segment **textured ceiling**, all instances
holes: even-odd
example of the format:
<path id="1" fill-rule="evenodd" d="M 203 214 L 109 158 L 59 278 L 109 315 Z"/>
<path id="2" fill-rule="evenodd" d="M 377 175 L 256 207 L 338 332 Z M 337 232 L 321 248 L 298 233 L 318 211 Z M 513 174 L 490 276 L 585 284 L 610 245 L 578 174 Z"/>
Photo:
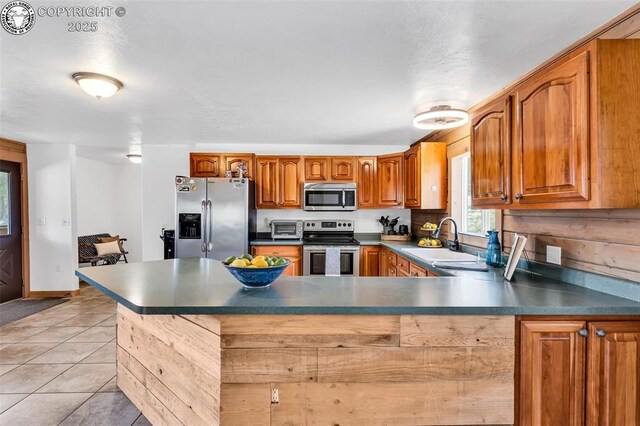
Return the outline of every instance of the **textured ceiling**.
<path id="1" fill-rule="evenodd" d="M 634 1 L 601 0 L 509 1 L 397 1 L 130 1 L 116 4 L 126 7 L 126 16 L 97 19 L 99 27 L 96 33 L 68 33 L 68 21 L 88 19 L 38 17 L 31 32 L 16 37 L 1 30 L 0 71 L 1 95 L 0 136 L 28 142 L 107 146 L 125 146 L 132 143 L 272 143 L 391 144 L 406 145 L 424 134 L 410 125 L 414 114 L 435 104 L 448 103 L 458 107 L 468 108 L 634 4 Z M 121 79 L 126 87 L 112 98 L 99 101 L 84 94 L 69 76 L 76 71 L 101 72 Z M 82 3 L 50 2 L 56 6 Z"/>

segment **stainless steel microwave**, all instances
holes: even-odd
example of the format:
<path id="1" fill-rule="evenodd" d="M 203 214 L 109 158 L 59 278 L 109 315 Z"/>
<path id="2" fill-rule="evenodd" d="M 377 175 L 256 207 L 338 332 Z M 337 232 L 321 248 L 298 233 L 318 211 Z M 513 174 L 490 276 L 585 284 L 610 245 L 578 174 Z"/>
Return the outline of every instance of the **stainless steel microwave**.
<path id="1" fill-rule="evenodd" d="M 356 183 L 306 183 L 303 188 L 303 202 L 304 210 L 311 211 L 351 211 L 356 210 Z"/>
<path id="2" fill-rule="evenodd" d="M 271 220 L 271 236 L 273 240 L 280 239 L 292 239 L 301 240 L 303 236 L 303 222 L 300 220 Z"/>

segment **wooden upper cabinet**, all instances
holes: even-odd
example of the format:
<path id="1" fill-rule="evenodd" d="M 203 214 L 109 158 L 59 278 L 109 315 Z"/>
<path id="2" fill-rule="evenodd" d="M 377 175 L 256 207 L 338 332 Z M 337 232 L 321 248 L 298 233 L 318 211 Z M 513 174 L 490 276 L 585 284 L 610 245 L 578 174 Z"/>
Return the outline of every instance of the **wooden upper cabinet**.
<path id="1" fill-rule="evenodd" d="M 633 84 L 640 81 L 640 39 L 598 39 L 587 43 L 547 66 L 537 70 L 489 103 L 484 103 L 472 110 L 471 132 L 473 205 L 477 207 L 522 209 L 640 208 L 640 144 L 636 143 L 640 129 L 640 84 Z M 512 105 L 507 105 L 510 96 Z"/>
<path id="2" fill-rule="evenodd" d="M 329 180 L 330 174 L 330 161 L 329 157 L 305 157 L 304 162 L 304 180 L 310 182 L 325 182 Z"/>
<path id="3" fill-rule="evenodd" d="M 511 202 L 510 195 L 511 157 L 511 96 L 504 96 L 497 99 L 474 112 L 471 121 L 470 143 L 471 147 L 472 201 L 474 206 L 488 206 L 508 204 Z"/>
<path id="4" fill-rule="evenodd" d="M 575 426 L 584 425 L 584 416 L 585 406 L 584 402 L 586 338 L 579 334 L 580 330 L 586 330 L 586 321 L 521 321 L 519 400 L 519 425 L 553 426 L 558 425 Z"/>
<path id="5" fill-rule="evenodd" d="M 279 207 L 279 177 L 278 157 L 256 157 L 256 177 L 255 181 L 256 203 L 256 208 L 275 208 Z"/>
<path id="6" fill-rule="evenodd" d="M 301 157 L 280 157 L 278 161 L 279 175 L 278 183 L 279 187 L 279 207 L 298 208 L 302 208 L 302 184 L 303 180 L 302 171 L 302 161 Z"/>
<path id="7" fill-rule="evenodd" d="M 339 181 L 352 182 L 356 180 L 356 157 L 331 157 L 331 180 L 335 181 Z"/>
<path id="8" fill-rule="evenodd" d="M 640 425 L 640 321 L 614 321 L 610 322 L 589 322 L 589 356 L 587 394 L 587 425 L 591 426 L 606 425 L 616 426 Z"/>
<path id="9" fill-rule="evenodd" d="M 190 153 L 190 177 L 220 177 L 222 172 L 222 157 L 220 154 L 206 153 Z"/>
<path id="10" fill-rule="evenodd" d="M 375 208 L 376 206 L 377 189 L 376 172 L 376 157 L 358 157 L 357 176 L 357 188 L 358 208 Z"/>
<path id="11" fill-rule="evenodd" d="M 423 142 L 415 145 L 404 153 L 404 206 L 408 208 L 429 209 L 446 209 L 447 205 L 447 148 L 445 142 Z"/>
<path id="12" fill-rule="evenodd" d="M 590 200 L 589 131 L 589 52 L 585 51 L 580 54 L 554 66 L 518 86 L 515 93 L 516 105 L 516 114 L 515 123 L 517 135 L 514 151 L 513 175 L 514 179 L 515 203 L 543 203 Z"/>
<path id="13" fill-rule="evenodd" d="M 328 182 L 332 181 L 341 182 L 351 182 L 356 180 L 356 157 L 331 157 L 326 156 L 322 157 L 305 157 L 304 162 L 304 180 L 307 182 Z"/>
<path id="14" fill-rule="evenodd" d="M 221 175 L 224 176 L 224 172 L 228 170 L 232 171 L 234 177 L 237 177 L 237 172 L 240 165 L 244 163 L 246 166 L 246 173 L 244 176 L 250 179 L 254 179 L 254 164 L 255 158 L 254 154 L 224 154 L 224 160 L 225 168 L 221 171 Z"/>
<path id="15" fill-rule="evenodd" d="M 420 149 L 419 145 L 415 145 L 404 153 L 404 203 L 406 208 L 419 207 L 420 205 L 420 164 L 420 157 L 419 153 Z"/>
<path id="16" fill-rule="evenodd" d="M 399 208 L 403 206 L 403 153 L 381 156 L 377 157 L 377 206 L 384 208 Z"/>

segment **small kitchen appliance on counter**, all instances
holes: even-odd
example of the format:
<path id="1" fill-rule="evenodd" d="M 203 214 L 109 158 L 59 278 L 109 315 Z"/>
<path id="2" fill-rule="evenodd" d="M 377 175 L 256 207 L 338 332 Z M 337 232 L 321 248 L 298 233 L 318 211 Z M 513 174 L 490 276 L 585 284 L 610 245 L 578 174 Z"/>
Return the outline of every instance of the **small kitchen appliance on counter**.
<path id="1" fill-rule="evenodd" d="M 301 240 L 303 236 L 303 220 L 273 220 L 270 222 L 271 232 L 271 238 L 274 240 Z"/>
<path id="2" fill-rule="evenodd" d="M 308 276 L 340 275 L 345 276 L 359 276 L 359 260 L 360 244 L 354 237 L 355 224 L 353 220 L 342 220 L 312 220 L 304 221 L 303 242 L 303 275 Z"/>

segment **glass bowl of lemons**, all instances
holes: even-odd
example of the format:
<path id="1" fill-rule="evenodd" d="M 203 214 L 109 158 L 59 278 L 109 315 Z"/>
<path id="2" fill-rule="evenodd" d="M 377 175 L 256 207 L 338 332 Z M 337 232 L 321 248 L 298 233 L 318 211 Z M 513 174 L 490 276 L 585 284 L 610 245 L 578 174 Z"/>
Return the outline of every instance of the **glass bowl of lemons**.
<path id="1" fill-rule="evenodd" d="M 228 271 L 246 288 L 265 288 L 270 286 L 272 282 L 276 280 L 289 265 L 290 261 L 281 257 L 260 255 L 254 257 L 249 254 L 244 254 L 238 257 L 231 256 L 222 262 Z"/>

